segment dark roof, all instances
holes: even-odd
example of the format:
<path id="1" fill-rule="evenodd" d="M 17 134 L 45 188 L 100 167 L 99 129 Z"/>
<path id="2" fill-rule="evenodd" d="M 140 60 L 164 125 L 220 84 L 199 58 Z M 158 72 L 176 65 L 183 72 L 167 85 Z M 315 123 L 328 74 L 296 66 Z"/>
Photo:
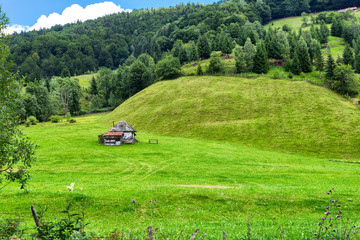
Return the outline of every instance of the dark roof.
<path id="1" fill-rule="evenodd" d="M 119 123 L 115 125 L 112 129 L 109 130 L 109 132 L 136 132 L 136 130 L 131 127 L 126 121 L 120 121 Z"/>
<path id="2" fill-rule="evenodd" d="M 104 136 L 122 136 L 123 132 L 108 132 L 103 135 Z"/>

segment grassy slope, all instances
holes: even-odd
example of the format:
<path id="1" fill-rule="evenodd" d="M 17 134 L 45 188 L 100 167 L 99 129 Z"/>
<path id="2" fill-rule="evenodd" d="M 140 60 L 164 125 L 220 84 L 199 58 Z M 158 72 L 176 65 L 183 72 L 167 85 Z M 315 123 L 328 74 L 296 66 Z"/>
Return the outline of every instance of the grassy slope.
<path id="1" fill-rule="evenodd" d="M 282 26 L 286 24 L 292 28 L 292 30 L 299 31 L 300 27 L 304 31 L 309 31 L 311 26 L 310 15 L 315 17 L 319 14 L 311 14 L 307 17 L 308 19 L 309 25 L 306 27 L 301 27 L 303 23 L 302 18 L 303 17 L 290 17 L 273 21 L 264 26 L 265 30 L 271 27 L 274 29 L 278 28 L 282 28 Z M 343 52 L 345 48 L 345 44 L 342 38 L 340 38 L 331 36 L 330 35 L 328 44 L 331 48 L 331 53 L 332 55 L 335 59 L 336 60 L 338 56 L 342 56 Z M 327 49 L 323 49 L 323 53 L 327 55 Z M 354 16 L 359 16 L 360 12 L 356 12 Z M 320 24 L 315 24 L 315 27 L 320 27 Z M 330 30 L 331 25 L 332 24 L 327 24 Z"/>
<path id="2" fill-rule="evenodd" d="M 93 74 L 88 74 L 82 75 L 71 77 L 71 79 L 78 79 L 79 81 L 80 86 L 84 88 L 86 88 L 90 86 L 91 81 L 92 77 L 96 77 L 97 74 L 95 73 Z"/>
<path id="3" fill-rule="evenodd" d="M 274 80 L 265 78 L 245 79 L 236 77 L 214 76 L 205 76 L 203 77 L 183 77 L 176 80 L 159 82 L 144 90 L 128 100 L 105 118 L 107 122 L 126 120 L 136 129 L 140 131 L 172 136 L 180 136 L 203 139 L 223 140 L 266 149 L 340 158 L 360 158 L 360 111 L 356 106 L 327 89 L 304 82 L 284 80 Z"/>
<path id="4" fill-rule="evenodd" d="M 59 124 L 45 123 L 25 129 L 26 134 L 40 146 L 37 152 L 38 161 L 32 170 L 32 178 L 29 185 L 30 193 L 25 195 L 12 184 L 1 193 L 0 204 L 1 219 L 7 216 L 19 217 L 33 227 L 34 223 L 30 211 L 30 205 L 47 205 L 49 209 L 45 216 L 49 219 L 60 216 L 68 196 L 66 186 L 75 181 L 74 197 L 80 198 L 85 195 L 94 203 L 86 211 L 86 221 L 91 223 L 86 229 L 102 233 L 107 232 L 116 228 L 144 236 L 146 227 L 151 224 L 171 239 L 178 239 L 180 232 L 184 231 L 183 239 L 188 239 L 195 228 L 200 228 L 200 236 L 206 233 L 207 239 L 220 239 L 221 232 L 225 230 L 229 239 L 246 239 L 247 219 L 251 217 L 252 237 L 266 239 L 273 237 L 280 238 L 279 225 L 284 231 L 284 239 L 310 239 L 317 228 L 317 223 L 322 216 L 328 199 L 325 193 L 330 187 L 335 187 L 340 203 L 345 207 L 343 216 L 355 216 L 359 213 L 354 206 L 360 198 L 358 187 L 360 165 L 329 161 L 325 159 L 265 151 L 222 141 L 200 140 L 138 133 L 140 144 L 118 147 L 108 147 L 97 144 L 97 135 L 108 130 L 111 127 L 103 122 L 103 114 L 78 118 L 75 124 Z M 230 97 L 222 100 L 218 99 L 221 103 L 235 99 L 238 89 L 233 83 L 231 91 L 228 81 L 239 84 L 232 79 L 223 78 L 224 87 L 213 93 L 221 98 L 225 97 L 220 93 L 229 92 Z M 232 187 L 227 189 L 186 187 L 181 185 L 211 185 Z M 172 92 L 174 81 L 159 83 L 165 91 Z M 160 145 L 146 144 L 148 138 L 156 138 L 160 140 Z M 216 86 L 217 81 L 202 78 L 202 85 L 210 84 Z M 193 78 L 178 80 L 184 82 L 184 89 L 188 88 Z M 264 91 L 263 102 L 273 105 Z M 191 109 L 196 100 L 190 97 L 193 101 L 183 103 Z M 233 110 L 227 105 L 221 115 Z M 183 101 L 180 89 L 175 89 L 179 95 L 179 101 Z M 198 91 L 200 96 L 209 89 L 203 88 Z M 151 199 L 156 199 L 157 208 L 150 203 Z M 149 103 L 156 100 L 155 95 L 152 99 L 146 98 Z M 136 208 L 131 202 L 136 198 Z M 175 100 L 173 108 L 179 108 Z M 246 84 L 256 84 L 255 80 Z M 244 104 L 245 109 L 251 108 L 251 102 L 247 108 Z M 279 81 L 286 86 L 287 82 Z"/>

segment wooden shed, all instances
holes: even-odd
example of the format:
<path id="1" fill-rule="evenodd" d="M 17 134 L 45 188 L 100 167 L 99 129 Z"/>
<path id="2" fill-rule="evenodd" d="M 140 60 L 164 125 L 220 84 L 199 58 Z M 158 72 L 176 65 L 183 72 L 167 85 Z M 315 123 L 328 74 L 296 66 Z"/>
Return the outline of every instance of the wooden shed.
<path id="1" fill-rule="evenodd" d="M 98 136 L 99 138 L 99 143 L 103 144 L 107 146 L 119 146 L 125 144 L 133 144 L 139 141 L 136 138 L 136 130 L 131 127 L 126 121 L 120 121 L 119 123 L 115 125 L 106 133 Z"/>

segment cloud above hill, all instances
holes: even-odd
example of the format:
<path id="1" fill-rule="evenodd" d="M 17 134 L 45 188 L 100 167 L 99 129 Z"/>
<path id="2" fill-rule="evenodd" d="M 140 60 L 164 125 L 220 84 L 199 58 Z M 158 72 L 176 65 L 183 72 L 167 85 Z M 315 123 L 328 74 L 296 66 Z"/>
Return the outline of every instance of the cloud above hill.
<path id="1" fill-rule="evenodd" d="M 114 3 L 109 1 L 104 1 L 106 2 L 93 4 L 89 5 L 84 8 L 77 4 L 74 4 L 66 8 L 61 14 L 54 12 L 48 16 L 42 15 L 37 21 L 37 23 L 30 27 L 29 26 L 13 25 L 6 29 L 6 33 L 9 33 L 25 31 L 38 30 L 46 28 L 50 28 L 56 25 L 63 25 L 69 23 L 73 23 L 79 21 L 84 21 L 101 17 L 106 15 L 123 12 L 131 12 L 131 9 L 124 9 Z"/>

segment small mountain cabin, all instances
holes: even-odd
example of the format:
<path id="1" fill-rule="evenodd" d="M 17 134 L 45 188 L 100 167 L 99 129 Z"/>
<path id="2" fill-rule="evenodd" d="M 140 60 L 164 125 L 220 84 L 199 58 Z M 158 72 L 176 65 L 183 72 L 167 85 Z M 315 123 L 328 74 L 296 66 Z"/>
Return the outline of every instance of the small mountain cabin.
<path id="1" fill-rule="evenodd" d="M 125 144 L 133 144 L 137 142 L 139 142 L 138 141 L 135 136 L 136 136 L 136 130 L 135 130 L 125 121 L 120 121 L 119 123 L 115 125 L 106 133 L 98 136 L 100 145 L 101 144 L 103 144 L 107 146 L 119 146 Z"/>

